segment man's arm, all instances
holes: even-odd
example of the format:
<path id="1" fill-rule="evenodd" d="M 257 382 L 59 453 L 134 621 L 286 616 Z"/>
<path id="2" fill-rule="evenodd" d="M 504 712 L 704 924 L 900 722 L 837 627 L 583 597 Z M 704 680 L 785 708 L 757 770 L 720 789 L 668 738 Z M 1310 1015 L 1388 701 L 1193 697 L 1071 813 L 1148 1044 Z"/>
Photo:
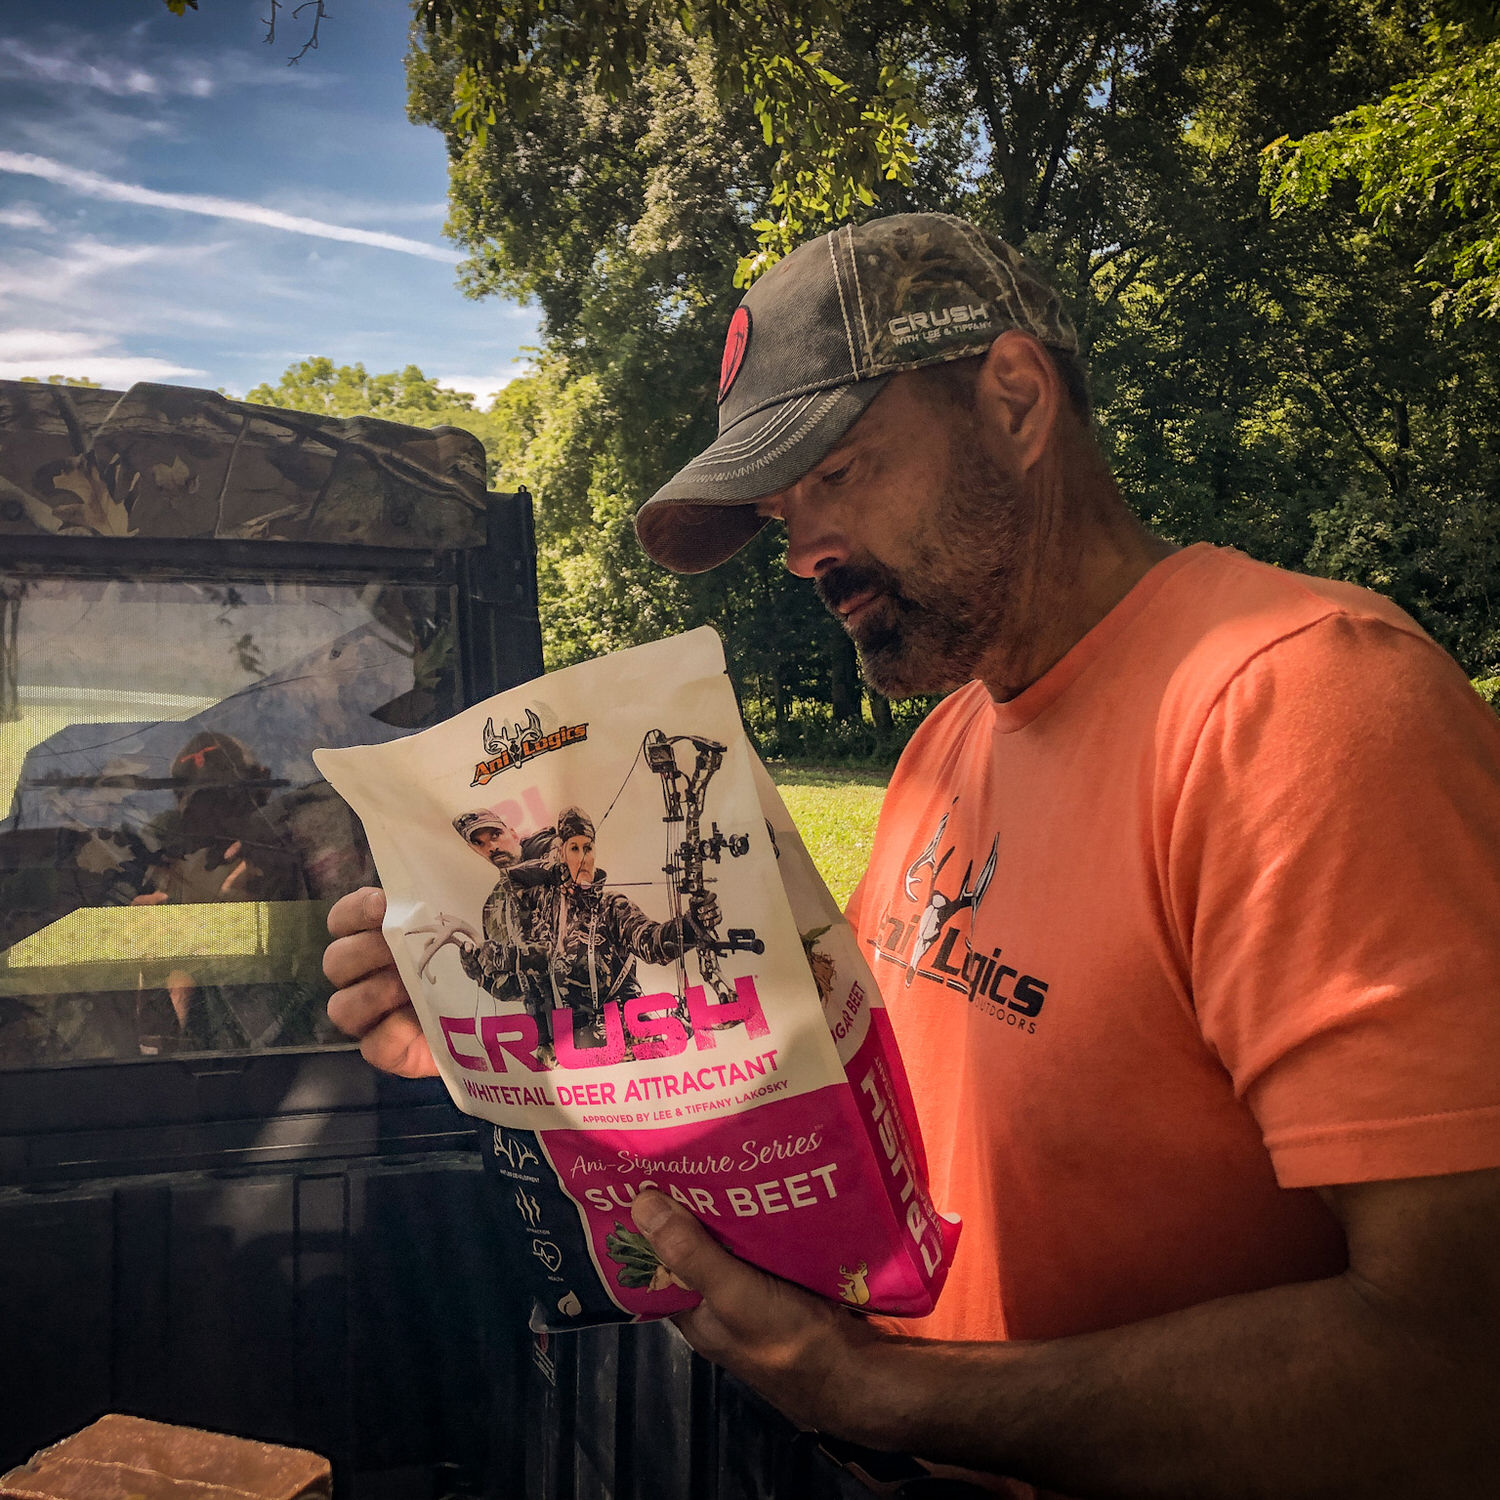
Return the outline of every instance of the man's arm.
<path id="1" fill-rule="evenodd" d="M 702 1305 L 676 1319 L 693 1346 L 755 1387 L 794 1421 L 862 1444 L 1024 1479 L 1075 1496 L 1141 1497 L 1402 1500 L 1494 1496 L 1500 1489 L 1500 1180 L 1499 1170 L 1329 1188 L 1322 1194 L 1346 1228 L 1351 1268 L 1339 1277 L 1231 1297 L 1118 1329 L 1052 1341 L 1005 1344 L 946 1344 L 894 1336 L 729 1256 L 684 1209 L 656 1192 L 638 1198 L 634 1218 L 670 1269 L 705 1296 Z"/>

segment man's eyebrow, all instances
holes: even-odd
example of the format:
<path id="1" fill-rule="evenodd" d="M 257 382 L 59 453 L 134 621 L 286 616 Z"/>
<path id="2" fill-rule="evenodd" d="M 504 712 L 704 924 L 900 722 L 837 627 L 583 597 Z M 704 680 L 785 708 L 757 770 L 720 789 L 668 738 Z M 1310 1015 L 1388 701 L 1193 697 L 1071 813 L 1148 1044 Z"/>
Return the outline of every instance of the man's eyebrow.
<path id="1" fill-rule="evenodd" d="M 838 441 L 808 472 L 813 472 L 824 469 L 831 463 L 835 464 L 848 458 L 858 446 L 858 439 L 852 428 L 851 431 Z"/>
<path id="2" fill-rule="evenodd" d="M 804 478 L 827 472 L 830 467 L 836 468 L 854 456 L 860 440 L 852 430 L 842 438 L 820 459 L 809 467 Z M 751 501 L 759 515 L 774 518 L 780 514 L 775 504 L 783 491 Z"/>

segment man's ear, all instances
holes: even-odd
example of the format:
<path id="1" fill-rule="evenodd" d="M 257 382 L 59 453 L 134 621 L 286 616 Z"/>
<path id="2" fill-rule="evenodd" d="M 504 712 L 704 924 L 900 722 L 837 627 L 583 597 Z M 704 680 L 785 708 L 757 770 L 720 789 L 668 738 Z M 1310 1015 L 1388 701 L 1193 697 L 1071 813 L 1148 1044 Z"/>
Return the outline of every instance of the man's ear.
<path id="1" fill-rule="evenodd" d="M 1029 471 L 1038 462 L 1057 426 L 1065 400 L 1062 384 L 1049 353 L 1037 339 L 1017 328 L 1002 333 L 991 345 L 981 366 L 975 392 L 982 430 L 998 436 L 1009 459 L 1019 473 Z"/>

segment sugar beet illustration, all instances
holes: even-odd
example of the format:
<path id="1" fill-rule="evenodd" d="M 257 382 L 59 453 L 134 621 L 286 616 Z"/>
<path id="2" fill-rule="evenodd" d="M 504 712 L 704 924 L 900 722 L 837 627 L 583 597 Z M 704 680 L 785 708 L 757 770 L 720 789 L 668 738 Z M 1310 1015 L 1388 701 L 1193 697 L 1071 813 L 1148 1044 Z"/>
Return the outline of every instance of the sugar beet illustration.
<path id="1" fill-rule="evenodd" d="M 680 1286 L 686 1285 L 661 1263 L 645 1236 L 636 1231 L 627 1229 L 617 1220 L 613 1231 L 606 1236 L 605 1248 L 609 1258 L 621 1267 L 617 1274 L 617 1281 L 623 1288 L 659 1291 L 673 1284 Z"/>

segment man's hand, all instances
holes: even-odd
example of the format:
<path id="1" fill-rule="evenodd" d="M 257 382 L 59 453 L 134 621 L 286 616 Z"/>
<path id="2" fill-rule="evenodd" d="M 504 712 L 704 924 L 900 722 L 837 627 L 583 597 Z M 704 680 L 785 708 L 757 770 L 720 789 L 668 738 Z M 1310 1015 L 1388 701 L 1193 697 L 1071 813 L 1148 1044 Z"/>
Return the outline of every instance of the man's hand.
<path id="1" fill-rule="evenodd" d="M 848 1413 L 839 1408 L 858 1394 L 860 1353 L 882 1337 L 860 1319 L 796 1286 L 754 1268 L 723 1249 L 693 1215 L 667 1195 L 648 1189 L 632 1200 L 631 1216 L 664 1265 L 684 1284 L 704 1297 L 698 1306 L 673 1318 L 694 1349 L 749 1384 L 799 1427 L 832 1431 L 846 1430 Z"/>
<path id="2" fill-rule="evenodd" d="M 381 929 L 386 903 L 383 891 L 365 887 L 341 898 L 329 911 L 328 927 L 333 939 L 324 953 L 323 970 L 336 989 L 327 1006 L 330 1019 L 342 1032 L 361 1041 L 362 1056 L 375 1067 L 405 1077 L 435 1076 L 438 1070 Z"/>
<path id="3" fill-rule="evenodd" d="M 735 1260 L 671 1199 L 643 1192 L 631 1212 L 666 1266 L 705 1297 L 702 1305 L 676 1319 L 694 1347 L 756 1388 L 794 1421 L 842 1438 L 991 1474 L 1006 1474 L 1061 1493 L 1161 1500 L 1236 1500 L 1263 1495 L 1312 1500 L 1477 1500 L 1494 1495 L 1500 1450 L 1494 1414 L 1500 1407 L 1500 1169 L 1321 1189 L 1346 1231 L 1351 1266 L 1343 1275 L 1227 1297 L 1123 1327 L 1043 1341 L 948 1343 L 879 1334 L 852 1316 Z"/>

